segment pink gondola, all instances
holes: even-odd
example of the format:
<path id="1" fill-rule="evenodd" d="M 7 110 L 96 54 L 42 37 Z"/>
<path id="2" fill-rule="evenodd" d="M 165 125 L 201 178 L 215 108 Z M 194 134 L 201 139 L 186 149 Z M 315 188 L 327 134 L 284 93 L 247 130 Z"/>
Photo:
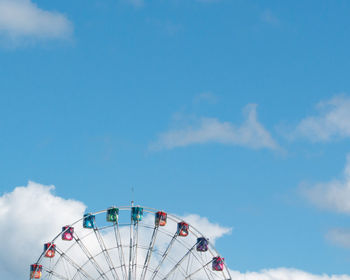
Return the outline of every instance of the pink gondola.
<path id="1" fill-rule="evenodd" d="M 62 229 L 62 240 L 69 241 L 73 240 L 74 228 L 69 226 L 64 226 Z"/>

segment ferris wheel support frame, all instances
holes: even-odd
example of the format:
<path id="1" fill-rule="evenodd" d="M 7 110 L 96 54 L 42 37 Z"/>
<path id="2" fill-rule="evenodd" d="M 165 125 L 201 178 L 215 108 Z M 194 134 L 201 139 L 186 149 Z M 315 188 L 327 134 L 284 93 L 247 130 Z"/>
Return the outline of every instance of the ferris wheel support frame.
<path id="1" fill-rule="evenodd" d="M 99 275 L 97 279 L 108 280 L 111 278 L 105 274 L 110 272 L 114 280 L 136 280 L 137 276 L 137 269 L 142 268 L 140 280 L 144 280 L 148 271 L 152 272 L 151 280 L 155 279 L 158 273 L 162 275 L 159 271 L 164 261 L 167 257 L 173 246 L 176 240 L 181 243 L 177 238 L 179 235 L 178 231 L 174 234 L 165 251 L 161 255 L 161 259 L 155 269 L 149 268 L 150 260 L 152 255 L 159 230 L 159 225 L 154 225 L 152 236 L 148 248 L 142 248 L 148 251 L 143 265 L 138 265 L 137 251 L 140 247 L 138 241 L 139 221 L 136 219 L 130 223 L 129 265 L 129 274 L 127 271 L 124 252 L 119 227 L 118 219 L 113 223 L 114 233 L 117 245 L 115 248 L 117 248 L 120 262 L 120 266 L 114 266 L 109 253 L 110 248 L 107 248 L 101 235 L 100 230 L 111 227 L 112 226 L 106 226 L 99 228 L 96 225 L 93 229 L 96 239 L 100 246 L 101 252 L 93 256 L 82 240 L 75 232 L 73 237 L 74 243 L 67 249 L 70 250 L 76 243 L 88 259 L 84 264 L 79 265 L 63 251 L 56 247 L 59 257 L 51 270 L 43 266 L 43 271 L 48 272 L 50 280 L 53 277 L 65 280 L 74 279 L 79 276 L 91 280 L 96 280 L 83 268 L 87 263 L 91 263 Z M 199 263 L 203 263 L 193 251 L 198 241 L 190 248 L 183 244 L 182 246 L 188 250 L 182 258 L 176 262 L 169 272 L 164 276 L 159 279 L 167 280 L 181 265 L 188 256 L 188 267 L 191 260 L 196 259 Z M 74 277 L 69 276 L 64 276 L 54 270 L 61 259 L 64 266 L 68 264 L 76 271 Z M 209 275 L 206 267 L 213 262 L 214 258 L 212 260 L 203 265 L 195 271 L 188 274 L 188 268 L 187 268 L 183 279 L 189 279 L 203 269 L 209 279 L 215 279 L 211 270 Z M 94 257 L 103 254 L 108 266 L 109 270 L 104 271 Z M 222 275 L 224 280 L 231 280 L 230 272 L 225 265 L 226 276 L 222 269 Z M 194 237 L 203 236 L 198 230 L 191 225 L 191 233 Z M 208 251 L 213 257 L 218 255 L 214 247 L 209 245 Z M 37 266 L 50 248 L 49 246 L 40 256 L 36 262 Z M 175 222 L 183 220 L 170 214 L 167 218 Z M 156 213 L 157 209 L 143 207 L 144 211 L 150 213 Z M 130 210 L 133 206 L 133 202 L 131 206 L 122 206 L 117 209 L 121 210 Z M 69 229 L 65 228 L 52 241 L 52 243 L 62 234 Z M 104 214 L 107 210 L 101 210 L 90 215 Z M 70 227 L 83 220 L 83 217 L 69 226 Z M 120 279 L 117 270 L 119 267 L 122 275 Z M 200 255 L 203 262 L 202 255 Z M 190 257 L 192 254 L 193 258 Z"/>

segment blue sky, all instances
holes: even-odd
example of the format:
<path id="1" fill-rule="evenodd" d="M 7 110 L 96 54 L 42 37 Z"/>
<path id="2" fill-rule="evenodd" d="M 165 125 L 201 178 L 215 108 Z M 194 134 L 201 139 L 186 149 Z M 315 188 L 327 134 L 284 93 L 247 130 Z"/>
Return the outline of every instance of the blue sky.
<path id="1" fill-rule="evenodd" d="M 350 2 L 346 1 L 261 1 L 140 0 L 42 1 L 16 0 L 11 8 L 8 0 L 0 0 L 0 189 L 2 194 L 11 192 L 17 186 L 26 185 L 29 180 L 43 184 L 56 186 L 55 193 L 59 196 L 83 201 L 91 211 L 105 208 L 113 204 L 127 204 L 132 198 L 141 204 L 179 214 L 196 213 L 224 226 L 233 228 L 232 234 L 218 240 L 217 247 L 231 268 L 241 271 L 257 271 L 268 268 L 291 267 L 317 274 L 349 274 L 350 248 L 349 218 L 350 184 L 346 172 L 350 132 L 349 27 Z"/>

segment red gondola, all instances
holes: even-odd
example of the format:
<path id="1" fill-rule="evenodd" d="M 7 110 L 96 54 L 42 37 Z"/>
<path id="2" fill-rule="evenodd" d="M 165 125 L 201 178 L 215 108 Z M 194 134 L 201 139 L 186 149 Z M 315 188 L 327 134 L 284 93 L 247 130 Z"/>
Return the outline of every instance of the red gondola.
<path id="1" fill-rule="evenodd" d="M 62 240 L 71 241 L 73 239 L 74 229 L 73 227 L 68 226 L 64 226 L 62 229 Z"/>
<path id="2" fill-rule="evenodd" d="M 189 225 L 187 223 L 183 222 L 180 222 L 178 223 L 177 232 L 179 236 L 184 236 L 182 237 L 188 236 L 189 232 Z"/>
<path id="3" fill-rule="evenodd" d="M 44 244 L 44 247 L 45 257 L 49 258 L 53 258 L 55 255 L 56 249 L 56 245 L 52 243 L 48 243 Z"/>
<path id="4" fill-rule="evenodd" d="M 221 258 L 219 255 L 218 257 L 214 257 L 212 263 L 212 269 L 215 271 L 223 271 L 224 267 L 224 258 Z"/>
<path id="5" fill-rule="evenodd" d="M 33 263 L 30 267 L 30 279 L 40 279 L 42 275 L 42 265 L 34 264 Z"/>
<path id="6" fill-rule="evenodd" d="M 158 211 L 155 215 L 155 225 L 158 226 L 165 226 L 167 222 L 167 213 L 160 211 Z"/>

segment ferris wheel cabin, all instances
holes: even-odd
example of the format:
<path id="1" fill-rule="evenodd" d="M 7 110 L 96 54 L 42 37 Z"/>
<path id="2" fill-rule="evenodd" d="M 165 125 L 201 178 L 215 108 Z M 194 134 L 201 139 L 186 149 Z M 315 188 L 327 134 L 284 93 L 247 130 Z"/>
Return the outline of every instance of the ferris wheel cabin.
<path id="1" fill-rule="evenodd" d="M 40 279 L 42 275 L 42 265 L 34 264 L 33 263 L 30 267 L 30 279 Z"/>
<path id="2" fill-rule="evenodd" d="M 90 214 L 92 213 L 86 213 L 88 214 L 84 214 L 83 223 L 83 227 L 89 229 L 90 229 L 94 228 L 95 224 L 95 215 Z"/>
<path id="3" fill-rule="evenodd" d="M 158 226 L 165 226 L 167 222 L 167 213 L 161 211 L 157 211 L 159 212 L 156 212 L 155 217 L 155 225 Z"/>
<path id="4" fill-rule="evenodd" d="M 188 236 L 189 232 L 189 225 L 187 223 L 183 222 L 179 222 L 177 227 L 177 231 L 178 235 L 184 237 Z"/>
<path id="5" fill-rule="evenodd" d="M 114 223 L 118 222 L 119 209 L 115 207 L 111 207 L 107 209 L 106 218 L 107 222 L 114 222 Z"/>
<path id="6" fill-rule="evenodd" d="M 219 255 L 218 257 L 214 257 L 212 263 L 212 269 L 215 271 L 223 271 L 224 269 L 224 258 L 221 258 Z"/>
<path id="7" fill-rule="evenodd" d="M 68 226 L 64 226 L 62 229 L 62 240 L 69 241 L 71 241 L 73 239 L 74 229 L 73 227 Z"/>
<path id="8" fill-rule="evenodd" d="M 131 217 L 134 222 L 138 222 L 142 220 L 143 214 L 143 208 L 141 207 L 132 207 L 131 216 Z"/>
<path id="9" fill-rule="evenodd" d="M 45 255 L 43 255 L 47 258 L 53 258 L 55 255 L 56 249 L 56 245 L 53 243 L 45 243 L 44 245 L 44 249 Z"/>
<path id="10" fill-rule="evenodd" d="M 198 252 L 206 252 L 208 249 L 209 242 L 207 238 L 203 237 L 199 237 L 201 238 L 197 238 L 197 242 L 196 249 Z"/>

